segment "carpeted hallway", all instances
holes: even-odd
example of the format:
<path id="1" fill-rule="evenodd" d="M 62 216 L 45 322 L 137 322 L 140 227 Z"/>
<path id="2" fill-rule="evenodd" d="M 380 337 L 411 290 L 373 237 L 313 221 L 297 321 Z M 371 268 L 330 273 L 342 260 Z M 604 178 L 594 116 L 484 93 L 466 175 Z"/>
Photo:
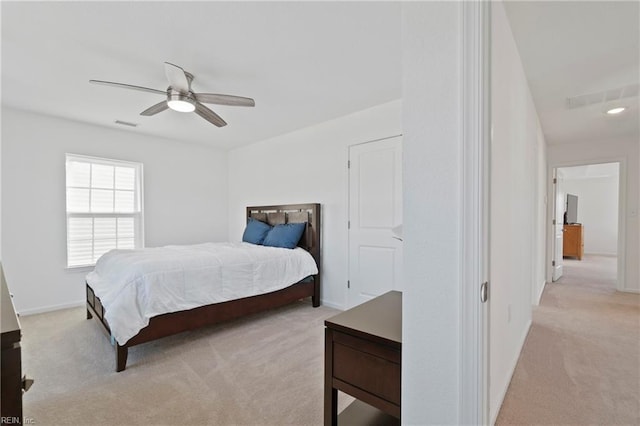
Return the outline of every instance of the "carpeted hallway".
<path id="1" fill-rule="evenodd" d="M 534 308 L 532 325 L 496 423 L 498 425 L 556 425 L 561 424 L 640 425 L 640 295 L 615 292 L 616 257 L 585 256 L 582 261 L 565 259 L 563 276 L 558 282 L 546 285 L 539 307 Z"/>

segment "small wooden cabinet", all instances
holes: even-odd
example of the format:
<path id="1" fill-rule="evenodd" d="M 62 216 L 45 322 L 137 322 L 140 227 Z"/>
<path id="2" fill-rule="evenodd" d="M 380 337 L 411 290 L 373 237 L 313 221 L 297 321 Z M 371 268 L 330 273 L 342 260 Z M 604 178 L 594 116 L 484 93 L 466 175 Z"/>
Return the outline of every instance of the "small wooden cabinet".
<path id="1" fill-rule="evenodd" d="M 575 257 L 581 260 L 583 256 L 584 249 L 583 228 L 583 224 L 573 224 L 569 225 L 564 225 L 563 231 L 563 257 Z"/>
<path id="2" fill-rule="evenodd" d="M 324 422 L 325 426 L 348 425 L 399 425 L 401 410 L 401 358 L 402 336 L 402 293 L 394 290 L 333 317 L 325 321 L 325 403 Z M 357 399 L 337 416 L 338 390 L 353 396 Z"/>

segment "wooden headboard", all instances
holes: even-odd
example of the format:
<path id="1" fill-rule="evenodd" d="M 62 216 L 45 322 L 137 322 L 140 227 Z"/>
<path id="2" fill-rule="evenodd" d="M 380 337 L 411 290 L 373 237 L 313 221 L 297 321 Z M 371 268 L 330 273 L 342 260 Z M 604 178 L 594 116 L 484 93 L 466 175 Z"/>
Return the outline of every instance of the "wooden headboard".
<path id="1" fill-rule="evenodd" d="M 247 222 L 250 217 L 257 220 L 267 223 L 273 226 L 278 224 L 293 223 L 307 223 L 306 229 L 298 245 L 308 251 L 314 258 L 319 269 L 321 265 L 321 245 L 320 241 L 321 235 L 321 206 L 317 203 L 311 203 L 309 204 L 301 204 L 247 207 L 246 212 Z"/>

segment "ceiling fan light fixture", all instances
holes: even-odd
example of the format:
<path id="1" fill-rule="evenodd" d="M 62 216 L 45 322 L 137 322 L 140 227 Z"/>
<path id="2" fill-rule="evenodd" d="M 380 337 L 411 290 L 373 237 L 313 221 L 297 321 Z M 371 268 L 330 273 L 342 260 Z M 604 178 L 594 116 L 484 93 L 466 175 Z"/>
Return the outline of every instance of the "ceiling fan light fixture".
<path id="1" fill-rule="evenodd" d="M 611 115 L 615 115 L 619 114 L 623 112 L 628 108 L 625 107 L 613 107 L 615 108 L 608 109 L 606 112 L 606 114 Z"/>
<path id="2" fill-rule="evenodd" d="M 195 102 L 190 96 L 179 93 L 171 93 L 167 102 L 168 107 L 175 111 L 182 112 L 193 112 L 195 109 Z"/>
<path id="3" fill-rule="evenodd" d="M 228 124 L 215 112 L 203 105 L 203 103 L 209 103 L 223 105 L 251 107 L 255 107 L 255 101 L 251 98 L 223 94 L 201 93 L 194 93 L 191 89 L 191 84 L 193 80 L 193 75 L 175 64 L 165 62 L 165 72 L 169 85 L 166 91 L 128 84 L 99 80 L 89 80 L 90 83 L 136 90 L 164 95 L 164 99 L 141 112 L 140 116 L 153 116 L 166 110 L 170 109 L 180 112 L 194 112 L 210 123 L 218 127 L 223 127 Z"/>

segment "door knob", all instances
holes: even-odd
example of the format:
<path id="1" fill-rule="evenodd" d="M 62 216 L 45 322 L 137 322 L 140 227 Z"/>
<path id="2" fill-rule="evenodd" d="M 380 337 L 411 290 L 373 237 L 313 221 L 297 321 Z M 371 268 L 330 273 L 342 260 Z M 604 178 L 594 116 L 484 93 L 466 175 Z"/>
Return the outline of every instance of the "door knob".
<path id="1" fill-rule="evenodd" d="M 483 303 L 487 302 L 488 298 L 488 284 L 490 284 L 486 281 L 481 284 L 480 295 L 481 302 Z"/>

